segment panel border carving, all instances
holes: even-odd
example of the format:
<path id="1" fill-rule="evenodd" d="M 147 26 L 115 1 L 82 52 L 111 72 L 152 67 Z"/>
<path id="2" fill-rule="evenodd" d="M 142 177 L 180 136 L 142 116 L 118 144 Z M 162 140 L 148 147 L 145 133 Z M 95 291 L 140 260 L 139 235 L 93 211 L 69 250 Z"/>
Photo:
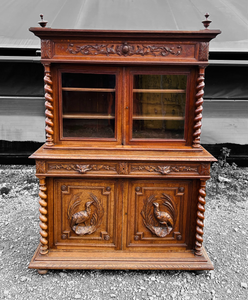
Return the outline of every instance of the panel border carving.
<path id="1" fill-rule="evenodd" d="M 68 239 L 71 240 L 89 240 L 89 239 L 93 241 L 99 240 L 106 241 L 110 241 L 111 237 L 110 230 L 109 217 L 109 211 L 105 212 L 106 219 L 107 221 L 105 230 L 100 232 L 98 236 L 90 236 L 90 234 L 94 233 L 99 227 L 102 223 L 102 219 L 98 224 L 99 225 L 93 233 L 93 231 L 89 234 L 81 235 L 77 234 L 77 236 L 75 236 L 71 234 L 75 232 L 71 227 L 71 230 L 63 230 L 62 226 L 61 228 L 61 239 L 64 240 Z M 95 186 L 92 188 L 85 186 L 72 185 L 68 185 L 66 190 L 61 189 L 62 194 L 71 194 L 71 190 L 75 189 L 76 188 L 84 188 L 88 190 L 100 190 L 102 195 L 107 197 L 108 198 L 107 203 L 107 208 L 109 208 L 111 189 L 109 191 L 108 187 L 99 187 Z M 67 218 L 61 222 L 61 226 L 67 222 L 69 222 Z M 113 235 L 113 239 L 110 243 L 110 245 L 115 245 L 115 239 Z M 62 206 L 61 207 L 62 211 L 64 211 L 63 205 L 63 201 L 61 202 Z M 104 210 L 102 206 L 102 214 Z M 112 212 L 114 215 L 114 211 Z M 63 187 L 64 185 L 60 186 Z M 98 245 L 101 246 L 101 244 Z M 113 209 L 115 210 L 116 208 Z"/>

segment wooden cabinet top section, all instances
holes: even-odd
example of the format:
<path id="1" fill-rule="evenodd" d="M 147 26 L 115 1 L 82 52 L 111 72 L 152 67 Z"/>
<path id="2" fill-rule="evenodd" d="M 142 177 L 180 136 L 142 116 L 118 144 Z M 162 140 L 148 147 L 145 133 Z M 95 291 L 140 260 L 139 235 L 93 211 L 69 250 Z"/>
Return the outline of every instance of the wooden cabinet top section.
<path id="1" fill-rule="evenodd" d="M 145 31 L 85 30 L 77 30 L 42 28 L 30 28 L 30 31 L 41 39 L 41 56 L 42 62 L 48 61 L 56 63 L 64 62 L 69 63 L 90 62 L 88 63 L 144 64 L 148 63 L 159 64 L 175 64 L 204 65 L 208 63 L 209 41 L 222 32 L 218 30 L 180 31 Z"/>

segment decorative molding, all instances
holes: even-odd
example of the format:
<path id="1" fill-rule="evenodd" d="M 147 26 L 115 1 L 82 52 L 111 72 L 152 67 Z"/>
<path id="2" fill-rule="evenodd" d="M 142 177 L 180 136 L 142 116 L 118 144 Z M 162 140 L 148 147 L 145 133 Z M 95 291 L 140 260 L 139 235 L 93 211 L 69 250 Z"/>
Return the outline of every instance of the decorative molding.
<path id="1" fill-rule="evenodd" d="M 41 40 L 41 58 L 44 59 L 48 59 L 52 58 L 53 54 L 52 56 L 52 42 L 49 40 Z"/>
<path id="2" fill-rule="evenodd" d="M 101 203 L 95 195 L 91 193 L 89 194 L 91 201 L 84 202 L 85 210 L 79 210 L 82 205 L 83 200 L 80 198 L 83 193 L 77 193 L 72 196 L 68 206 L 67 214 L 71 229 L 78 235 L 81 236 L 88 234 L 88 235 L 93 233 L 100 227 L 104 213 L 104 209 Z M 103 239 L 109 240 L 108 234 L 106 233 Z M 91 206 L 94 206 L 94 210 L 92 211 Z"/>
<path id="3" fill-rule="evenodd" d="M 127 263 L 125 260 L 125 264 L 120 264 L 123 262 L 118 261 L 112 264 L 108 264 L 104 260 L 102 264 L 98 264 L 83 262 L 71 263 L 65 263 L 64 260 L 62 264 L 61 262 L 59 265 L 60 268 L 69 269 L 119 269 L 117 270 L 124 269 L 131 269 L 138 270 L 142 269 L 147 270 L 147 269 L 154 270 L 159 270 L 157 269 L 166 270 L 203 270 L 205 266 L 202 264 L 190 263 L 182 261 L 182 262 L 177 264 L 173 263 L 173 264 L 169 263 L 163 264 L 165 263 L 152 263 L 154 264 L 148 263 Z M 43 261 L 45 262 L 35 262 L 35 268 L 39 268 L 42 269 L 46 268 L 53 269 L 58 269 L 58 264 L 58 263 Z M 208 260 L 206 263 L 206 267 L 211 267 L 211 265 L 208 265 Z"/>
<path id="4" fill-rule="evenodd" d="M 195 251 L 195 255 L 200 256 L 203 254 L 203 249 L 202 245 L 203 241 L 203 235 L 204 221 L 204 217 L 205 207 L 204 207 L 206 203 L 205 199 L 206 195 L 206 182 L 205 180 L 201 180 L 201 186 L 199 190 L 198 200 L 197 209 L 197 217 L 196 224 L 197 222 L 196 231 Z"/>
<path id="5" fill-rule="evenodd" d="M 208 61 L 209 55 L 209 42 L 201 42 L 200 45 L 199 49 L 199 53 L 198 60 L 201 61 Z"/>
<path id="6" fill-rule="evenodd" d="M 39 173 L 44 173 L 46 172 L 46 168 L 45 161 L 42 161 L 36 160 L 36 172 Z"/>
<path id="7" fill-rule="evenodd" d="M 45 129 L 46 133 L 46 145 L 49 146 L 53 146 L 54 142 L 53 137 L 54 133 L 53 129 L 54 125 L 53 121 L 54 117 L 53 112 L 54 108 L 53 107 L 53 92 L 52 87 L 53 83 L 51 78 L 50 65 L 51 64 L 46 64 L 44 65 L 45 71 L 45 75 L 44 80 L 45 84 L 44 88 L 45 92 L 45 109 L 46 107 L 45 114 L 46 117 L 45 121 L 46 125 Z"/>
<path id="8" fill-rule="evenodd" d="M 131 167 L 131 171 L 142 171 L 153 172 L 157 172 L 162 174 L 165 175 L 172 172 L 197 172 L 197 167 L 181 166 L 162 166 L 140 165 L 134 165 Z"/>
<path id="9" fill-rule="evenodd" d="M 177 209 L 176 204 L 172 198 L 166 194 L 163 193 L 158 202 L 155 195 L 150 196 L 146 199 L 144 199 L 144 204 L 143 208 L 141 212 L 141 217 L 142 215 L 144 225 L 154 234 L 159 237 L 164 238 L 174 229 L 177 217 Z M 161 210 L 161 204 L 163 205 L 165 210 Z M 138 237 L 138 234 L 135 235 Z M 161 202 L 162 199 L 162 204 Z"/>
<path id="10" fill-rule="evenodd" d="M 196 95 L 195 112 L 195 116 L 194 121 L 195 125 L 194 126 L 193 139 L 193 143 L 192 147 L 197 148 L 201 147 L 200 146 L 200 139 L 202 123 L 201 124 L 202 117 L 202 113 L 203 109 L 202 104 L 203 104 L 204 86 L 205 86 L 204 79 L 205 79 L 204 76 L 205 68 L 203 67 L 199 67 L 199 75 L 197 79 L 197 85 L 196 89 L 197 93 Z"/>
<path id="11" fill-rule="evenodd" d="M 110 44 L 80 45 L 76 45 L 72 43 L 69 44 L 66 51 L 74 55 L 80 54 L 88 56 L 89 55 L 95 56 L 98 55 L 103 55 L 110 56 L 110 55 L 129 56 L 137 55 L 144 56 L 148 55 L 157 56 L 166 56 L 170 55 L 179 56 L 182 52 L 182 46 L 178 45 L 177 46 L 159 45 L 145 45 L 141 44 L 135 45 L 125 42 L 122 44 L 116 44 L 108 45 Z"/>
<path id="12" fill-rule="evenodd" d="M 45 181 L 45 178 L 40 178 L 39 190 L 39 194 L 40 200 L 39 199 L 40 209 L 39 207 L 40 215 L 40 223 L 39 225 L 41 229 L 40 232 L 41 237 L 40 239 L 41 245 L 40 250 L 40 254 L 44 255 L 48 253 L 48 238 L 47 240 L 48 234 L 48 228 L 47 221 L 48 223 L 47 214 L 48 214 L 47 207 L 47 195 L 46 193 L 47 189 Z"/>
<path id="13" fill-rule="evenodd" d="M 89 165 L 73 164 L 50 164 L 48 168 L 50 170 L 59 170 L 63 169 L 69 171 L 76 171 L 80 173 L 80 174 L 84 174 L 90 171 L 99 171 L 103 170 L 108 171 L 113 171 L 117 172 L 116 167 L 115 165 L 105 165 L 101 164 L 97 165 L 96 164 L 92 165 L 88 164 Z"/>

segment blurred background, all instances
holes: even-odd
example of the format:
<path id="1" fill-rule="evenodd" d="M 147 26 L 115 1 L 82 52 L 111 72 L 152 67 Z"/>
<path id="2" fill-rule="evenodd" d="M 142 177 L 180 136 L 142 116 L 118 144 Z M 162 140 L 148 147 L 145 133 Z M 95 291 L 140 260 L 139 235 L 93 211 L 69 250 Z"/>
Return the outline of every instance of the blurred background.
<path id="1" fill-rule="evenodd" d="M 127 0 L 123 1 L 117 0 L 24 0 L 20 1 L 8 0 L 0 0 L 0 138 L 0 164 L 34 164 L 33 160 L 28 160 L 28 156 L 45 142 L 45 117 L 43 81 L 44 72 L 40 60 L 40 40 L 28 31 L 29 27 L 37 27 L 41 12 L 48 23 L 47 27 L 70 29 L 152 30 L 203 30 L 204 13 L 208 12 L 212 21 L 209 29 L 219 29 L 223 32 L 210 43 L 210 50 L 209 65 L 206 70 L 203 121 L 201 144 L 215 156 L 219 157 L 221 147 L 232 149 L 227 161 L 236 163 L 240 166 L 248 166 L 248 17 L 248 0 L 240 0 Z"/>

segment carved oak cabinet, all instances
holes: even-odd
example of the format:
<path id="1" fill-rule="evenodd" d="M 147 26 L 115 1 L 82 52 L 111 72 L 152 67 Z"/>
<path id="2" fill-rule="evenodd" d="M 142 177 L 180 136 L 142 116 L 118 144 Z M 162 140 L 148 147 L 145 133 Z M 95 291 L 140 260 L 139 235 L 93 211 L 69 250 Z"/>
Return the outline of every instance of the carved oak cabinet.
<path id="1" fill-rule="evenodd" d="M 40 181 L 40 244 L 29 266 L 44 274 L 49 269 L 158 269 L 205 270 L 214 268 L 203 247 L 203 236 L 206 180 L 210 179 L 210 163 L 215 160 L 200 144 L 204 78 L 204 70 L 208 63 L 209 41 L 221 32 L 217 30 L 183 31 L 110 31 L 50 29 L 45 27 L 29 29 L 41 39 L 41 61 L 45 69 L 46 143 L 31 156 L 36 162 L 36 175 Z"/>

